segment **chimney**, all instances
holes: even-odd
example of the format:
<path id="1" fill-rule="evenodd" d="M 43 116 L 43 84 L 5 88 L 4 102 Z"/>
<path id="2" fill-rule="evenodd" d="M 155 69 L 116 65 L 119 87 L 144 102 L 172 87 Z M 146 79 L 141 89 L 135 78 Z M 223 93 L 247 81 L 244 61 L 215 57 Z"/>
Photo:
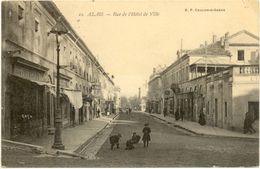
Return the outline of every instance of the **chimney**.
<path id="1" fill-rule="evenodd" d="M 225 40 L 229 39 L 228 38 L 229 32 L 226 32 L 225 35 Z"/>
<path id="2" fill-rule="evenodd" d="M 141 99 L 141 88 L 139 88 L 138 98 Z"/>
<path id="3" fill-rule="evenodd" d="M 221 46 L 222 47 L 224 47 L 224 37 L 222 37 L 220 38 Z"/>
<path id="4" fill-rule="evenodd" d="M 229 45 L 228 38 L 229 32 L 228 32 L 226 33 L 225 34 L 224 44 L 224 48 L 226 51 L 229 47 Z"/>
<path id="5" fill-rule="evenodd" d="M 224 48 L 226 51 L 229 47 L 229 43 L 228 40 L 225 40 L 224 43 Z"/>
<path id="6" fill-rule="evenodd" d="M 212 43 L 215 43 L 216 41 L 216 37 L 217 39 L 216 35 L 213 35 Z"/>
<path id="7" fill-rule="evenodd" d="M 180 57 L 180 51 L 178 49 L 176 55 L 177 53 L 177 59 L 181 58 Z"/>

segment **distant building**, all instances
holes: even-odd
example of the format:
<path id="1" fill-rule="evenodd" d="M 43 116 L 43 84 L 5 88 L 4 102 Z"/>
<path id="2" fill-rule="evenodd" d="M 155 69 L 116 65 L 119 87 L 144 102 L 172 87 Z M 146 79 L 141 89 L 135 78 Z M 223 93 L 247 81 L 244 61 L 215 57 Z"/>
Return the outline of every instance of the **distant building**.
<path id="1" fill-rule="evenodd" d="M 165 69 L 165 65 L 164 67 L 159 65 L 157 68 L 153 68 L 153 74 L 150 76 L 148 84 L 147 102 L 146 107 L 147 111 L 151 113 L 160 113 L 160 111 L 162 103 L 161 97 L 162 89 L 161 72 Z"/>

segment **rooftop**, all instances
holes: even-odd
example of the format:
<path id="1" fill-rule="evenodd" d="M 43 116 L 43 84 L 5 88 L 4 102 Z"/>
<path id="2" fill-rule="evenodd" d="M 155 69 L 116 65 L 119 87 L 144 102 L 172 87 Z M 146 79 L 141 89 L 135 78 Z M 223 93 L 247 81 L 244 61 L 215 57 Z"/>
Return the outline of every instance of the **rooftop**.
<path id="1" fill-rule="evenodd" d="M 229 56 L 230 54 L 229 52 L 224 49 L 221 45 L 221 41 L 216 41 L 216 42 L 203 47 L 192 50 L 191 50 L 186 54 L 191 55 L 225 55 Z"/>

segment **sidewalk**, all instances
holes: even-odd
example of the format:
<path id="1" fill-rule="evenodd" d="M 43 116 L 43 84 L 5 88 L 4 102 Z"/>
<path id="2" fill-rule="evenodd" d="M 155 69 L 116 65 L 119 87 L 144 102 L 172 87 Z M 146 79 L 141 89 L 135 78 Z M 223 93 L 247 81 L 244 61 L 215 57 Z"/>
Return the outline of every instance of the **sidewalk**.
<path id="1" fill-rule="evenodd" d="M 65 150 L 60 150 L 52 149 L 52 147 L 54 140 L 54 135 L 47 135 L 37 139 L 30 140 L 29 142 L 27 139 L 25 143 L 32 145 L 42 146 L 45 153 L 52 154 L 56 154 L 57 152 L 62 154 L 73 155 L 77 156 L 78 155 L 74 153 L 75 150 L 88 140 L 93 137 L 100 131 L 106 127 L 112 120 L 118 116 L 118 114 L 116 115 L 113 114 L 109 116 L 103 116 L 99 118 L 96 118 L 81 125 L 76 125 L 78 126 L 66 128 L 62 130 L 62 142 L 64 146 L 65 144 Z"/>
<path id="2" fill-rule="evenodd" d="M 216 127 L 208 126 L 202 126 L 198 123 L 189 121 L 183 121 L 185 122 L 180 121 L 176 121 L 173 117 L 166 116 L 165 118 L 163 115 L 159 114 L 151 114 L 144 112 L 140 112 L 154 117 L 155 117 L 164 121 L 167 122 L 171 123 L 176 127 L 184 129 L 196 134 L 200 135 L 215 136 L 227 137 L 242 138 L 259 139 L 259 133 L 251 134 L 245 134 L 228 130 Z"/>

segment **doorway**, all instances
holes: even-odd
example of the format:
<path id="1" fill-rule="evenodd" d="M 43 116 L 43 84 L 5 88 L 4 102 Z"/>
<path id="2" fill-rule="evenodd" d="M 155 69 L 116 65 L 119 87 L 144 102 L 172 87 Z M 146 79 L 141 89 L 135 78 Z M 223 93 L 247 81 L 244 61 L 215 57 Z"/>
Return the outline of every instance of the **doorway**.
<path id="1" fill-rule="evenodd" d="M 215 99 L 215 126 L 219 125 L 218 124 L 218 101 L 219 100 Z"/>

